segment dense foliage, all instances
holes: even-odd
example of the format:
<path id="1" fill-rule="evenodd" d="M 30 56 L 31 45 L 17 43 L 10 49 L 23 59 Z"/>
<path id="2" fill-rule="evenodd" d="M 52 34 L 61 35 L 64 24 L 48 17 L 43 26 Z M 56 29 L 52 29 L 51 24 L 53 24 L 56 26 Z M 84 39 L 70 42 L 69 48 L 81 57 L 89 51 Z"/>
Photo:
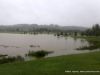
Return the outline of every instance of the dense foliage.
<path id="1" fill-rule="evenodd" d="M 71 33 L 75 31 L 79 32 L 82 31 L 86 30 L 87 28 L 86 27 L 74 26 L 61 26 L 53 24 L 48 25 L 44 25 L 32 24 L 18 24 L 14 25 L 8 25 L 10 26 L 6 25 L 8 26 L 2 25 L 0 25 L 0 32 L 25 32 L 23 33 L 32 32 L 42 32 L 40 33 L 44 32 L 48 32 L 46 33 L 51 32 L 63 32 L 61 31 L 65 32 L 68 31 L 66 32 L 71 32 Z"/>
<path id="2" fill-rule="evenodd" d="M 18 55 L 16 56 L 4 56 L 0 58 L 0 64 L 6 63 L 15 62 L 24 61 L 24 58 L 22 56 Z"/>
<path id="3" fill-rule="evenodd" d="M 38 58 L 44 57 L 49 54 L 54 52 L 50 51 L 47 51 L 41 50 L 39 51 L 29 51 L 28 54 L 24 54 L 27 56 L 32 56 Z"/>
<path id="4" fill-rule="evenodd" d="M 98 36 L 96 37 L 100 36 L 100 28 L 99 24 L 94 24 L 96 25 L 92 25 L 94 26 L 90 29 L 86 29 L 86 31 L 82 32 L 81 31 L 81 36 L 85 36 L 83 35 L 88 36 Z"/>

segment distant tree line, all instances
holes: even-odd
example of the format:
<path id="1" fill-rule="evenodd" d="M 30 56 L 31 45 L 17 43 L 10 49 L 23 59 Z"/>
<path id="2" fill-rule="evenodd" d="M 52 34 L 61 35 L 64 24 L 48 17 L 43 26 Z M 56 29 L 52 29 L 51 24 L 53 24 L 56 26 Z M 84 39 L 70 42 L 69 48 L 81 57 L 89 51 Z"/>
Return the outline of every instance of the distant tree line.
<path id="1" fill-rule="evenodd" d="M 81 36 L 96 36 L 96 37 L 100 36 L 100 25 L 99 24 L 95 24 L 94 26 L 93 24 L 93 27 L 89 29 L 85 29 L 87 30 L 81 32 Z"/>
<path id="2" fill-rule="evenodd" d="M 59 26 L 54 24 L 46 25 L 30 24 L 19 24 L 15 25 L 9 25 L 3 26 L 5 25 L 0 25 L 0 32 L 5 31 L 12 32 L 17 31 L 18 32 L 22 31 L 33 32 L 63 32 L 61 31 L 66 32 L 71 32 L 71 33 L 75 31 L 79 32 L 82 31 L 86 30 L 88 28 L 84 27 L 72 26 Z"/>

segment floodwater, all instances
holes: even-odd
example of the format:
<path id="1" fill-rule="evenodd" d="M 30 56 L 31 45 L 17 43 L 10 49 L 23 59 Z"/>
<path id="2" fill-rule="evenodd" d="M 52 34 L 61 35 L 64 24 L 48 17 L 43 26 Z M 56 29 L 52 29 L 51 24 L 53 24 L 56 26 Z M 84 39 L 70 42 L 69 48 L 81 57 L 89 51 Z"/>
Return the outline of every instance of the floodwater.
<path id="1" fill-rule="evenodd" d="M 29 49 L 31 51 L 43 50 L 50 51 L 54 51 L 54 53 L 48 55 L 47 57 L 56 56 L 69 54 L 82 53 L 87 52 L 91 52 L 88 50 L 74 50 L 77 48 L 81 46 L 87 45 L 88 46 L 89 44 L 90 43 L 83 39 L 74 39 L 71 37 L 64 37 L 60 36 L 60 37 L 55 36 L 52 34 L 41 34 L 35 35 L 27 34 L 23 35 L 25 34 L 5 34 L 1 33 L 0 36 L 0 54 L 8 54 L 10 56 L 20 55 L 24 56 L 27 52 L 28 54 Z M 34 47 L 29 47 L 32 46 Z"/>

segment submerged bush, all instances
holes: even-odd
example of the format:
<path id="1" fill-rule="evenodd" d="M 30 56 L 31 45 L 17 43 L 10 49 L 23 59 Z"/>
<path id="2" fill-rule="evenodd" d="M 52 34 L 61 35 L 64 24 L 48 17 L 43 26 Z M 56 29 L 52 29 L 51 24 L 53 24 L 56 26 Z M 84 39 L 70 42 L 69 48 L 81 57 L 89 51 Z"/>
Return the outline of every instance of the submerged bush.
<path id="1" fill-rule="evenodd" d="M 42 50 L 40 51 L 36 51 L 35 53 L 35 57 L 38 58 L 46 56 L 48 53 L 47 51 Z"/>
<path id="2" fill-rule="evenodd" d="M 9 56 L 7 54 L 0 54 L 0 58 L 1 57 Z"/>
<path id="3" fill-rule="evenodd" d="M 37 52 L 32 51 L 29 51 L 28 54 L 24 54 L 27 56 L 33 56 L 37 58 L 45 57 L 47 55 L 54 52 L 50 51 L 47 51 L 41 50 L 39 51 L 35 51 Z"/>
<path id="4" fill-rule="evenodd" d="M 16 57 L 16 61 L 24 61 L 24 58 L 22 56 L 18 55 Z"/>
<path id="5" fill-rule="evenodd" d="M 33 51 L 29 51 L 27 55 L 26 53 L 25 56 L 35 56 L 35 52 Z"/>
<path id="6" fill-rule="evenodd" d="M 0 59 L 0 64 L 13 62 L 24 61 L 24 58 L 22 56 L 18 55 L 16 56 L 12 56 L 4 57 Z"/>
<path id="7" fill-rule="evenodd" d="M 89 46 L 83 46 L 79 48 L 76 48 L 76 50 L 92 50 L 100 48 L 100 46 L 98 45 L 91 45 Z"/>
<path id="8" fill-rule="evenodd" d="M 57 36 L 60 36 L 59 32 L 58 34 L 57 32 Z"/>

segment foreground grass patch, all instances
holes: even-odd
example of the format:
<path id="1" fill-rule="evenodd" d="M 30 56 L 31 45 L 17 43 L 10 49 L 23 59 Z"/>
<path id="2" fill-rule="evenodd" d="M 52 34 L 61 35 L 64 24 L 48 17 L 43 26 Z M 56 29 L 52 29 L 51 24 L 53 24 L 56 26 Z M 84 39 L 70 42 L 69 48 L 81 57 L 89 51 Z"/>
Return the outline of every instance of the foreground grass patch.
<path id="1" fill-rule="evenodd" d="M 95 70 L 100 70 L 100 51 L 96 52 L 94 52 L 81 54 L 65 55 L 63 56 L 53 57 L 40 59 L 28 61 L 19 62 L 13 63 L 9 63 L 0 65 L 0 75 L 66 75 L 69 74 L 64 72 L 67 70 L 69 70 L 74 71 L 72 70 L 79 71 L 85 71 L 90 70 L 88 71 Z M 78 74 L 85 75 L 98 75 L 96 74 L 100 75 L 100 73 L 95 73 L 97 74 L 91 73 L 70 73 L 70 75 L 80 75 Z"/>

